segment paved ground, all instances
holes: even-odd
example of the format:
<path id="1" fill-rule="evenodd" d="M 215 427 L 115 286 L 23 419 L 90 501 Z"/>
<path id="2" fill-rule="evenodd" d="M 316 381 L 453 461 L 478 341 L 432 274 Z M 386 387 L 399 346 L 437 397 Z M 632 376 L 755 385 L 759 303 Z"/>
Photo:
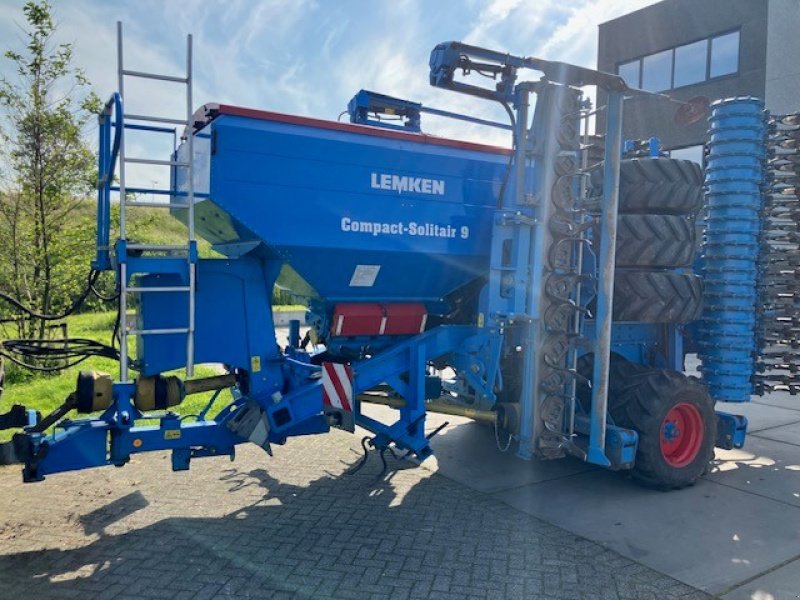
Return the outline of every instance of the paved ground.
<path id="1" fill-rule="evenodd" d="M 357 476 L 342 475 L 360 457 L 358 438 L 344 433 L 292 440 L 270 458 L 254 447 L 242 446 L 235 463 L 222 458 L 196 460 L 190 472 L 171 473 L 167 454 L 140 456 L 123 469 L 105 469 L 53 476 L 41 484 L 21 485 L 17 467 L 0 469 L 0 597 L 285 598 L 710 598 L 710 594 L 728 600 L 797 600 L 800 596 L 800 398 L 777 394 L 743 406 L 718 407 L 749 416 L 751 433 L 745 451 L 718 452 L 713 471 L 693 488 L 665 494 L 641 489 L 620 474 L 596 469 L 574 460 L 529 463 L 497 450 L 491 428 L 448 416 L 449 425 L 434 441 L 435 457 L 419 468 L 393 461 L 389 475 L 378 480 L 379 462 L 375 457 Z M 431 414 L 430 429 L 445 419 Z M 371 406 L 374 415 L 390 410 Z"/>
<path id="2" fill-rule="evenodd" d="M 43 483 L 21 486 L 16 468 L 0 469 L 0 597 L 117 598 L 376 598 L 575 598 L 632 599 L 706 598 L 704 594 L 606 548 L 518 511 L 498 499 L 424 469 L 393 461 L 391 474 L 376 480 L 380 461 L 375 457 L 355 476 L 341 475 L 357 458 L 358 438 L 337 431 L 329 436 L 292 440 L 270 458 L 254 447 L 244 446 L 233 464 L 222 458 L 197 460 L 189 472 L 171 474 L 166 454 L 141 456 L 124 468 L 51 476 Z"/>
<path id="3" fill-rule="evenodd" d="M 800 397 L 774 393 L 745 405 L 718 404 L 717 409 L 748 416 L 750 433 L 744 450 L 717 451 L 713 471 L 692 488 L 668 493 L 644 490 L 620 474 L 592 468 L 575 460 L 526 463 L 497 451 L 491 430 L 459 419 L 447 418 L 455 424 L 434 440 L 435 458 L 425 466 L 530 515 L 596 542 L 657 571 L 726 600 L 796 600 L 800 598 Z M 686 361 L 689 372 L 697 365 L 690 360 Z"/>

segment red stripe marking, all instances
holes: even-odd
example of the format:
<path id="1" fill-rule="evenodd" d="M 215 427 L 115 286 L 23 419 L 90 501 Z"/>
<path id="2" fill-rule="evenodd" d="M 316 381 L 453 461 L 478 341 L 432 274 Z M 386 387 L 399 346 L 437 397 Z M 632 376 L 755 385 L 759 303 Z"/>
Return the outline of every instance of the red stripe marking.
<path id="1" fill-rule="evenodd" d="M 334 368 L 332 363 L 326 363 L 326 369 L 330 375 L 330 379 L 335 389 L 343 409 L 352 412 L 352 407 L 339 378 Z"/>
<path id="2" fill-rule="evenodd" d="M 334 406 L 334 405 L 327 391 L 327 388 L 323 384 L 323 401 L 324 405 L 330 406 Z M 331 363 L 322 363 L 323 373 L 323 381 L 326 377 L 330 381 L 332 380 L 328 365 Z"/>
<path id="3" fill-rule="evenodd" d="M 385 129 L 378 127 L 348 123 L 344 123 L 274 112 L 220 104 L 218 108 L 219 114 L 224 114 L 277 122 L 352 133 L 371 136 L 439 146 L 451 147 L 489 153 L 508 155 L 512 153 L 510 149 L 491 145 L 441 138 L 420 133 L 406 132 Z"/>

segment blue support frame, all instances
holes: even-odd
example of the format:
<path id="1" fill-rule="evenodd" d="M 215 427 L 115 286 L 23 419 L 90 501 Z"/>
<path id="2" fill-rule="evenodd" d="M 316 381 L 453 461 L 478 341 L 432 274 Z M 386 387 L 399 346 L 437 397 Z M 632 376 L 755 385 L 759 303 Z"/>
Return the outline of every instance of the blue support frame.
<path id="1" fill-rule="evenodd" d="M 393 97 L 362 89 L 348 102 L 348 112 L 352 123 L 374 126 L 403 131 L 421 132 L 421 112 L 451 119 L 512 131 L 512 126 L 507 124 L 426 106 L 416 102 Z M 385 119 L 401 120 L 402 124 L 397 124 Z M 380 115 L 386 116 L 383 120 Z"/>
<path id="2" fill-rule="evenodd" d="M 98 171 L 97 194 L 96 237 L 96 255 L 91 267 L 95 270 L 100 271 L 113 269 L 110 257 L 110 221 L 111 191 L 115 168 L 121 141 L 119 133 L 123 126 L 123 106 L 120 94 L 115 92 L 106 103 L 98 118 Z M 112 128 L 115 132 L 112 142 Z"/>

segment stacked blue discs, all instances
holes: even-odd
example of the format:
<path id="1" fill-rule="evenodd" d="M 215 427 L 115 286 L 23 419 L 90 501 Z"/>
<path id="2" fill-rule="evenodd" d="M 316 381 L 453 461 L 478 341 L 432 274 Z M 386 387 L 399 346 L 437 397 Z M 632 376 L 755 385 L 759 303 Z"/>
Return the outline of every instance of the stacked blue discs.
<path id="1" fill-rule="evenodd" d="M 706 202 L 708 210 L 703 252 L 704 300 L 700 342 L 703 378 L 715 401 L 748 402 L 753 389 L 751 380 L 755 365 L 756 337 L 757 260 L 758 256 L 761 200 L 761 186 L 763 182 L 767 127 L 763 102 L 757 98 L 741 97 L 717 101 L 712 105 L 705 181 L 707 189 Z"/>

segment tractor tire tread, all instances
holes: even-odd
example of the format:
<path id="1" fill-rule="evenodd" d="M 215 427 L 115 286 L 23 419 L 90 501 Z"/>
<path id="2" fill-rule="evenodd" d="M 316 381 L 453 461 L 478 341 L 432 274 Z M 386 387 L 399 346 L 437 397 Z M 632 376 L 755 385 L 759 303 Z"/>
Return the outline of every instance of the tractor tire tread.
<path id="1" fill-rule="evenodd" d="M 639 443 L 632 475 L 635 480 L 646 487 L 662 490 L 673 490 L 693 485 L 709 468 L 713 459 L 716 436 L 716 420 L 713 403 L 705 386 L 696 378 L 674 371 L 654 368 L 630 362 L 619 355 L 612 354 L 609 373 L 608 411 L 616 426 L 634 430 L 639 433 Z M 704 428 L 704 441 L 695 459 L 685 467 L 679 468 L 668 465 L 663 458 L 660 447 L 661 426 L 664 418 L 677 400 L 695 405 L 703 418 Z M 587 354 L 579 360 L 578 371 L 586 380 L 591 377 L 593 357 Z M 589 406 L 591 394 L 587 384 L 580 386 L 579 399 L 586 410 Z"/>
<path id="2" fill-rule="evenodd" d="M 688 267 L 693 262 L 695 249 L 695 230 L 693 220 L 679 215 L 662 215 L 648 214 L 640 215 L 624 214 L 619 216 L 617 233 L 616 262 L 617 267 L 666 268 Z"/>
<path id="3" fill-rule="evenodd" d="M 613 311 L 613 320 L 652 323 L 686 323 L 698 319 L 702 309 L 702 278 L 694 274 L 669 271 L 658 271 L 617 269 L 615 276 Z"/>
<path id="4" fill-rule="evenodd" d="M 702 168 L 698 164 L 687 160 L 664 158 L 638 158 L 622 160 L 620 164 L 619 212 L 634 214 L 673 214 L 695 215 L 702 206 L 704 193 Z M 590 196 L 602 196 L 603 172 L 602 164 L 592 170 L 590 177 Z"/>

